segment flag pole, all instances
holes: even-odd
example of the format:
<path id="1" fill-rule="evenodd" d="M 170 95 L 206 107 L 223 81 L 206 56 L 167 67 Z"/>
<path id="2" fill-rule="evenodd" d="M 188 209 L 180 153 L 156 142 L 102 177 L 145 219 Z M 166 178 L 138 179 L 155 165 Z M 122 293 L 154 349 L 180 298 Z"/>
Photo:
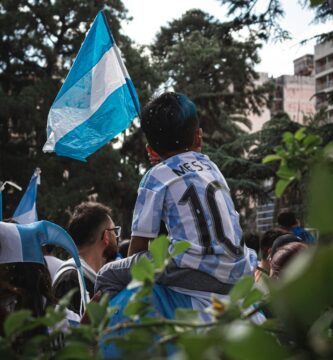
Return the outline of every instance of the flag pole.
<path id="1" fill-rule="evenodd" d="M 137 101 L 136 97 L 135 97 L 132 89 L 128 84 L 126 80 L 126 83 L 133 101 L 135 108 L 138 114 L 139 120 L 140 118 L 140 110 Z M 108 24 L 107 18 L 106 15 L 105 10 L 102 10 L 103 19 L 105 23 L 106 27 L 112 42 L 115 46 L 116 44 L 113 35 Z M 115 53 L 116 55 L 122 71 L 125 78 L 127 81 L 126 75 L 126 71 L 125 71 L 123 66 L 123 62 L 120 55 L 118 50 L 116 46 L 115 49 Z"/>

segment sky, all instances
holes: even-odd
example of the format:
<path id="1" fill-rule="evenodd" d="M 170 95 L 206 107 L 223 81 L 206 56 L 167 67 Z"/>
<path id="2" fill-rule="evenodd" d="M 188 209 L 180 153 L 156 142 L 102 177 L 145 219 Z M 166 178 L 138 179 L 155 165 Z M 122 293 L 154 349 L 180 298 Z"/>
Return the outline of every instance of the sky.
<path id="1" fill-rule="evenodd" d="M 291 33 L 292 39 L 281 43 L 271 43 L 264 45 L 260 52 L 261 62 L 256 69 L 258 71 L 266 72 L 275 77 L 282 75 L 293 74 L 293 60 L 307 54 L 313 54 L 314 50 L 314 40 L 302 46 L 298 43 L 302 40 L 311 37 L 319 33 L 331 30 L 332 24 L 311 24 L 313 17 L 313 12 L 302 9 L 297 0 L 282 0 L 285 11 L 285 17 L 281 21 L 282 26 Z M 174 19 L 180 18 L 187 10 L 194 8 L 199 8 L 221 20 L 225 19 L 225 10 L 217 0 L 122 0 L 133 19 L 130 23 L 123 23 L 124 34 L 125 33 L 139 44 L 150 44 L 161 27 Z"/>

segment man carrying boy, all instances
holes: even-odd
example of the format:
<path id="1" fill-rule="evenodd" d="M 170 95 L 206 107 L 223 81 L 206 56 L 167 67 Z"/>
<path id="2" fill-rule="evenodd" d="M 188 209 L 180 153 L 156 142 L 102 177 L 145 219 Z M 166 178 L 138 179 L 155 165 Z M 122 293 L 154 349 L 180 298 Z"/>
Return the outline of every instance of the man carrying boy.
<path id="1" fill-rule="evenodd" d="M 195 106 L 185 95 L 169 92 L 157 97 L 144 108 L 141 118 L 141 126 L 148 140 L 147 150 L 152 161 L 159 162 L 146 173 L 140 184 L 132 222 L 132 236 L 128 258 L 105 265 L 99 272 L 95 289 L 109 292 L 112 297 L 122 288 L 130 279 L 129 268 L 141 256 L 147 256 L 149 241 L 157 237 L 159 233 L 161 221 L 165 222 L 170 242 L 169 250 L 171 254 L 175 242 L 185 240 L 192 244 L 187 251 L 173 259 L 165 274 L 158 281 L 162 284 L 186 289 L 227 294 L 234 283 L 243 275 L 252 274 L 256 266 L 256 254 L 241 243 L 242 233 L 239 223 L 239 215 L 235 210 L 227 183 L 216 165 L 200 152 L 202 144 L 202 129 L 200 129 Z"/>

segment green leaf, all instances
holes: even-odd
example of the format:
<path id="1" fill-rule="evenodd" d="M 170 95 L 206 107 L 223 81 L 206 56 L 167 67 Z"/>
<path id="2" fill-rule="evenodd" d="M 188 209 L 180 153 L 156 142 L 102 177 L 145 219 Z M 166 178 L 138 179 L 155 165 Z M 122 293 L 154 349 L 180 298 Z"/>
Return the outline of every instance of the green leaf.
<path id="1" fill-rule="evenodd" d="M 87 360 L 92 358 L 89 346 L 89 344 L 77 341 L 78 342 L 67 342 L 65 347 L 58 351 L 56 356 L 55 359 L 58 360 L 73 360 L 77 359 L 78 360 L 83 359 L 81 360 L 87 359 Z"/>
<path id="2" fill-rule="evenodd" d="M 234 285 L 230 292 L 230 297 L 231 303 L 237 302 L 239 300 L 247 296 L 253 286 L 254 282 L 254 278 L 251 276 L 244 276 Z"/>
<path id="3" fill-rule="evenodd" d="M 303 141 L 303 143 L 307 148 L 312 147 L 319 146 L 322 142 L 322 141 L 321 137 L 316 135 L 310 134 L 308 135 L 307 135 Z"/>
<path id="4" fill-rule="evenodd" d="M 15 333 L 20 332 L 21 329 L 24 325 L 26 323 L 30 320 L 31 320 L 31 314 L 32 314 L 30 310 L 20 310 L 13 313 L 9 314 L 4 323 L 4 332 L 7 338 L 11 336 Z"/>
<path id="5" fill-rule="evenodd" d="M 223 348 L 229 358 L 236 360 L 252 359 L 261 360 L 266 360 L 269 353 L 269 360 L 280 360 L 289 358 L 290 354 L 278 343 L 277 338 L 257 326 L 251 325 L 247 323 L 239 321 L 235 321 L 230 325 L 224 327 L 224 335 Z"/>
<path id="6" fill-rule="evenodd" d="M 316 7 L 324 3 L 326 0 L 310 0 L 310 6 L 312 7 Z"/>
<path id="7" fill-rule="evenodd" d="M 276 174 L 282 179 L 287 180 L 295 178 L 296 174 L 297 174 L 296 170 L 292 169 L 285 163 L 284 163 L 282 164 L 281 164 Z"/>
<path id="8" fill-rule="evenodd" d="M 134 300 L 129 303 L 126 307 L 124 311 L 124 314 L 129 317 L 139 315 L 147 306 L 147 304 L 140 300 Z"/>
<path id="9" fill-rule="evenodd" d="M 142 256 L 137 263 L 132 266 L 131 271 L 132 278 L 139 281 L 143 281 L 147 280 L 151 282 L 153 281 L 154 277 L 154 267 L 152 263 L 147 257 L 143 256 Z"/>
<path id="10" fill-rule="evenodd" d="M 263 164 L 273 161 L 281 160 L 282 159 L 280 155 L 276 154 L 272 154 L 265 156 L 262 160 L 262 162 Z"/>
<path id="11" fill-rule="evenodd" d="M 151 242 L 149 250 L 152 255 L 155 264 L 157 268 L 161 268 L 165 263 L 165 261 L 168 257 L 169 256 L 168 252 L 169 242 L 168 238 L 165 236 L 161 236 Z"/>
<path id="12" fill-rule="evenodd" d="M 294 139 L 294 135 L 290 132 L 284 132 L 283 135 L 283 140 L 286 144 L 290 144 L 293 143 Z"/>
<path id="13" fill-rule="evenodd" d="M 173 249 L 171 256 L 174 257 L 175 257 L 183 253 L 188 249 L 191 247 L 191 246 L 190 242 L 186 241 L 179 241 L 175 243 L 174 242 Z"/>
<path id="14" fill-rule="evenodd" d="M 95 326 L 97 326 L 101 323 L 103 319 L 106 314 L 106 308 L 99 304 L 100 303 L 93 302 L 89 302 L 91 303 L 87 304 L 87 311 L 92 324 Z"/>
<path id="15" fill-rule="evenodd" d="M 333 245 L 327 245 L 310 248 L 297 255 L 284 270 L 278 282 L 271 284 L 271 298 L 275 315 L 281 322 L 286 324 L 289 333 L 291 337 L 298 336 L 300 329 L 307 333 L 311 326 L 322 316 L 325 311 L 332 308 L 333 300 L 333 294 L 332 287 L 328 285 L 333 283 Z"/>
<path id="16" fill-rule="evenodd" d="M 203 359 L 216 358 L 218 357 L 213 357 L 205 356 L 210 349 L 214 349 L 220 342 L 220 340 L 217 333 L 206 335 L 200 333 L 197 335 L 189 334 L 185 334 L 179 338 L 179 342 L 187 355 L 179 358 L 182 359 L 201 360 Z"/>
<path id="17" fill-rule="evenodd" d="M 193 323 L 199 323 L 201 320 L 199 311 L 193 310 L 194 309 L 177 308 L 176 311 L 175 317 L 176 319 Z"/>
<path id="18" fill-rule="evenodd" d="M 280 198 L 283 194 L 286 189 L 292 181 L 294 179 L 284 180 L 285 179 L 280 179 L 277 183 L 275 187 L 275 193 L 278 198 Z"/>
<path id="19" fill-rule="evenodd" d="M 264 295 L 259 289 L 255 288 L 251 290 L 251 291 L 245 298 L 243 304 L 242 302 L 242 307 L 245 309 L 258 302 L 261 301 Z"/>
<path id="20" fill-rule="evenodd" d="M 310 182 L 309 201 L 308 221 L 311 226 L 318 229 L 321 234 L 333 234 L 333 223 L 332 219 L 333 209 L 333 163 L 326 161 L 328 162 L 321 162 L 315 166 L 312 172 L 312 177 Z"/>
<path id="21" fill-rule="evenodd" d="M 305 132 L 306 128 L 303 127 L 298 130 L 297 131 L 294 136 L 294 138 L 298 141 L 302 141 L 306 136 Z"/>

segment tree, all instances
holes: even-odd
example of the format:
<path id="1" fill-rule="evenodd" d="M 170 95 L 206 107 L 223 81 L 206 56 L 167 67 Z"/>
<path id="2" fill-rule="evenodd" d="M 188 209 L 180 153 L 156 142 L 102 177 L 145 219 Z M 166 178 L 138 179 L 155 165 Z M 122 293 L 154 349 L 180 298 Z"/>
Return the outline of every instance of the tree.
<path id="1" fill-rule="evenodd" d="M 266 103 L 267 87 L 255 87 L 254 82 L 258 76 L 254 70 L 254 65 L 259 62 L 257 51 L 260 46 L 253 37 L 249 37 L 242 41 L 237 40 L 232 25 L 228 23 L 222 23 L 210 15 L 199 10 L 189 10 L 180 19 L 172 21 L 168 26 L 162 28 L 151 48 L 153 59 L 157 64 L 164 76 L 166 87 L 171 87 L 178 91 L 186 94 L 193 99 L 197 106 L 201 124 L 206 135 L 205 140 L 216 148 L 225 142 L 229 142 L 233 140 L 244 131 L 240 124 L 250 127 L 250 123 L 247 117 L 248 112 L 260 113 L 260 106 Z"/>
<path id="2" fill-rule="evenodd" d="M 243 1 L 235 0 L 220 0 L 221 4 L 227 6 L 228 10 L 228 16 L 233 17 L 232 22 L 240 29 L 245 28 L 256 35 L 261 40 L 266 41 L 271 38 L 275 40 L 283 40 L 290 37 L 288 31 L 282 28 L 279 21 L 284 16 L 284 8 L 281 0 L 272 0 L 268 1 L 258 0 L 248 0 Z M 305 8 L 310 8 L 314 10 L 314 22 L 324 22 L 332 20 L 333 14 L 333 4 L 331 0 L 299 0 L 299 3 Z M 317 35 L 316 37 L 319 43 L 333 38 L 333 31 Z"/>
<path id="3" fill-rule="evenodd" d="M 147 56 L 142 55 L 143 50 L 120 32 L 120 21 L 127 18 L 127 12 L 121 0 L 98 1 L 62 0 L 53 1 L 45 0 L 15 0 L 1 2 L 0 9 L 0 134 L 1 160 L 0 169 L 1 179 L 12 179 L 25 187 L 35 167 L 39 166 L 42 170 L 42 181 L 38 196 L 38 207 L 40 218 L 47 218 L 64 225 L 72 208 L 80 201 L 93 198 L 106 203 L 114 208 L 116 222 L 120 221 L 125 231 L 125 236 L 128 236 L 131 215 L 130 208 L 134 203 L 139 176 L 139 167 L 133 164 L 133 160 L 127 158 L 109 145 L 94 155 L 85 163 L 42 153 L 41 149 L 46 139 L 46 120 L 49 109 L 77 53 L 87 31 L 98 11 L 105 5 L 107 15 L 114 36 L 126 60 L 126 65 L 140 96 L 144 100 L 149 97 L 154 86 L 154 75 Z M 4 216 L 11 216 L 21 194 L 15 193 L 4 193 Z M 127 190 L 124 186 L 124 177 L 130 186 Z"/>

